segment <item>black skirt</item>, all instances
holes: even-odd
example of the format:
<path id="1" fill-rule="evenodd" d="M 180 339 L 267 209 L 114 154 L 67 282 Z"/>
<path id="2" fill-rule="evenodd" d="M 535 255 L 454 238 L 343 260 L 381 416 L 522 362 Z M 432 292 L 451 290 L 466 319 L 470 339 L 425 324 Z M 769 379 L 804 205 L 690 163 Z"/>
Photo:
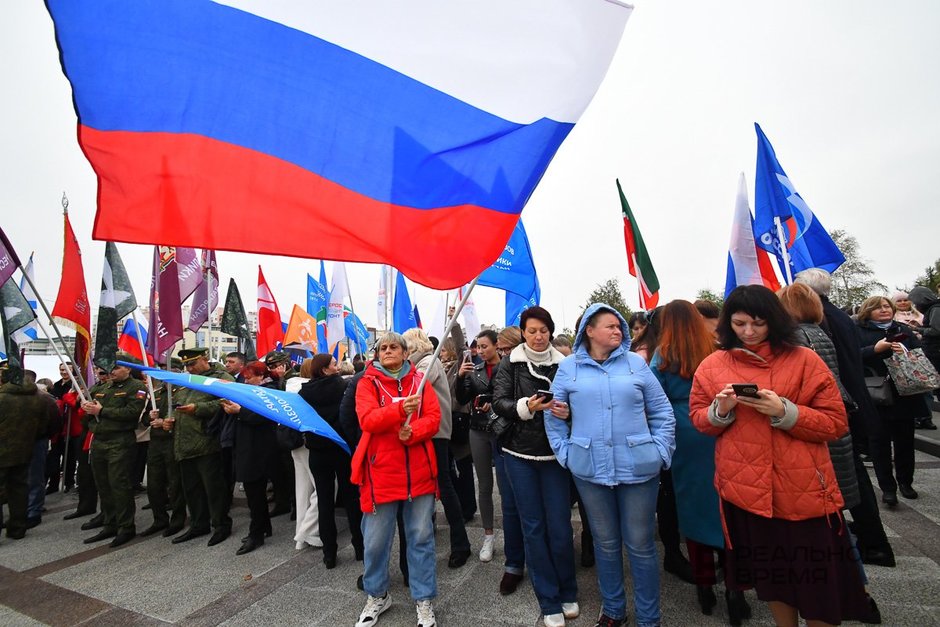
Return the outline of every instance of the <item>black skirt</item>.
<path id="1" fill-rule="evenodd" d="M 795 521 L 760 517 L 723 500 L 722 509 L 731 545 L 727 547 L 728 583 L 732 589 L 755 588 L 759 599 L 766 602 L 778 601 L 796 608 L 803 619 L 838 624 L 845 620 L 859 620 L 869 617 L 869 607 L 856 550 L 851 544 L 845 521 L 838 515 Z"/>

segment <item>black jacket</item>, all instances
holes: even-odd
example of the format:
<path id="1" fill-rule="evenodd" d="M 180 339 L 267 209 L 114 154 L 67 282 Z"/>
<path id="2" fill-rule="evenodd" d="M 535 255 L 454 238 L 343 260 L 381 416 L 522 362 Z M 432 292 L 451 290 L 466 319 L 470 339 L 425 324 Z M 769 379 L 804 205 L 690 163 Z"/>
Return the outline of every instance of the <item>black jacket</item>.
<path id="1" fill-rule="evenodd" d="M 470 428 L 477 430 L 485 430 L 489 421 L 489 414 L 479 411 L 473 404 L 474 399 L 481 394 L 492 394 L 492 386 L 499 368 L 499 363 L 494 367 L 492 378 L 487 376 L 486 363 L 474 365 L 474 370 L 463 377 L 456 377 L 456 400 L 459 405 L 469 404 L 471 409 L 471 417 Z"/>
<path id="2" fill-rule="evenodd" d="M 911 326 L 895 321 L 886 329 L 881 329 L 869 321 L 858 323 L 862 347 L 862 356 L 866 369 L 878 376 L 888 376 L 888 371 L 885 362 L 894 352 L 888 350 L 877 354 L 873 348 L 877 342 L 889 336 L 902 333 L 908 336 L 901 342 L 908 350 L 922 347 Z M 895 387 L 895 404 L 882 410 L 886 417 L 893 419 L 911 419 L 931 415 L 923 394 L 919 394 L 912 396 L 899 396 Z"/>
<path id="3" fill-rule="evenodd" d="M 826 298 L 822 297 L 826 328 L 835 347 L 839 371 L 839 379 L 857 406 L 857 411 L 849 415 L 850 430 L 857 442 L 872 432 L 874 421 L 879 420 L 878 412 L 871 399 L 864 381 L 865 373 L 861 353 L 861 339 L 858 327 L 849 316 Z"/>
<path id="4" fill-rule="evenodd" d="M 279 452 L 275 431 L 275 423 L 267 418 L 243 407 L 234 417 L 235 428 L 234 433 L 235 437 L 233 453 L 236 481 L 254 481 L 270 476 Z M 272 381 L 261 386 L 277 389 L 277 384 Z"/>
<path id="5" fill-rule="evenodd" d="M 913 304 L 923 315 L 923 326 L 919 331 L 922 336 L 923 351 L 937 369 L 940 370 L 940 298 L 926 287 L 918 286 L 911 290 L 909 296 Z"/>
<path id="6" fill-rule="evenodd" d="M 503 449 L 526 457 L 549 457 L 555 455 L 546 436 L 543 419 L 543 412 L 539 411 L 530 419 L 525 420 L 521 418 L 517 407 L 520 399 L 528 398 L 540 390 L 548 390 L 558 368 L 557 362 L 546 366 L 535 366 L 526 361 L 523 345 L 519 344 L 508 356 L 504 357 L 493 379 L 493 409 L 497 414 L 513 421 L 513 427 L 499 440 Z M 539 375 L 534 377 L 533 371 Z"/>
<path id="7" fill-rule="evenodd" d="M 353 452 L 355 452 L 362 434 L 357 411 L 356 410 L 356 391 L 359 383 L 365 373 L 365 370 L 361 370 L 348 380 L 344 395 L 341 401 L 339 412 L 339 422 L 343 430 L 343 436 Z"/>
<path id="8" fill-rule="evenodd" d="M 348 382 L 339 374 L 334 374 L 329 376 L 312 379 L 302 384 L 299 394 L 348 444 L 348 439 L 340 422 L 340 408 Z M 326 450 L 337 445 L 330 440 L 308 433 L 304 433 L 306 447 L 313 451 Z"/>

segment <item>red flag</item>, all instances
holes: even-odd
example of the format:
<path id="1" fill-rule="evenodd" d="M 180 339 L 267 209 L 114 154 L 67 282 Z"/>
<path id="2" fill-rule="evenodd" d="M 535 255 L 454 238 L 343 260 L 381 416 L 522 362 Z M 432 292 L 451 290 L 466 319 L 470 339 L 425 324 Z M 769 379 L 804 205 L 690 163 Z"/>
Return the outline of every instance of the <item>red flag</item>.
<path id="1" fill-rule="evenodd" d="M 257 317 L 258 328 L 256 344 L 256 351 L 259 358 L 263 358 L 265 354 L 276 349 L 278 343 L 283 342 L 284 334 L 278 307 L 263 274 L 259 265 L 258 284 Z"/>
<path id="2" fill-rule="evenodd" d="M 64 219 L 64 251 L 61 281 L 56 301 L 51 315 L 76 330 L 76 338 L 74 360 L 82 369 L 88 365 L 90 338 L 90 306 L 87 294 L 79 246 L 66 213 Z"/>

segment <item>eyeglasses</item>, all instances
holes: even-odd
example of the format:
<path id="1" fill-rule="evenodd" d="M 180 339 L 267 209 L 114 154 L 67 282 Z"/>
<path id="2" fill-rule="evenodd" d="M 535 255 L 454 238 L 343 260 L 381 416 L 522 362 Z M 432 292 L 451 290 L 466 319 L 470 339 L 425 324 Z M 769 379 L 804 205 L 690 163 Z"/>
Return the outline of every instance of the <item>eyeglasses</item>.
<path id="1" fill-rule="evenodd" d="M 497 347 L 497 352 L 502 355 L 506 355 L 510 353 L 513 349 L 509 347 Z"/>

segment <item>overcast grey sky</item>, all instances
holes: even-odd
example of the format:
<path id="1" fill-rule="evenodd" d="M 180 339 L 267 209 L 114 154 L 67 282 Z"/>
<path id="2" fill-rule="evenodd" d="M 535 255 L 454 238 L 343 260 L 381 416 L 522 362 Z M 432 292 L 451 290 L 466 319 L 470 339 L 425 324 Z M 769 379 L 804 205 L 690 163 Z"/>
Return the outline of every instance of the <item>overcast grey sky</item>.
<path id="1" fill-rule="evenodd" d="M 940 256 L 940 185 L 940 84 L 935 67 L 940 56 L 940 4 L 933 0 L 885 2 L 843 0 L 778 2 L 727 0 L 720 2 L 637 0 L 619 49 L 598 94 L 557 155 L 523 214 L 542 285 L 542 302 L 554 315 L 559 326 L 571 326 L 594 285 L 616 276 L 630 304 L 636 305 L 636 282 L 627 275 L 620 211 L 614 180 L 619 177 L 639 223 L 661 283 L 661 301 L 692 297 L 703 286 L 722 291 L 738 173 L 746 173 L 752 207 L 756 144 L 752 122 L 759 121 L 796 188 L 827 229 L 843 228 L 856 237 L 880 280 L 892 288 L 904 285 Z M 62 252 L 61 193 L 69 193 L 71 220 L 83 248 L 86 280 L 93 306 L 97 306 L 104 244 L 91 241 L 97 182 L 78 146 L 69 86 L 60 69 L 51 20 L 39 0 L 8 0 L 0 11 L 0 117 L 0 223 L 23 259 L 35 250 L 39 288 L 51 306 L 57 292 Z M 248 309 L 254 309 L 257 265 L 261 264 L 286 321 L 293 303 L 305 304 L 305 272 L 317 273 L 313 261 L 221 252 L 219 262 L 222 289 L 234 275 Z M 376 323 L 377 266 L 348 264 L 355 308 L 366 323 Z M 146 303 L 152 250 L 147 246 L 118 245 L 141 302 Z M 480 320 L 501 325 L 503 319 L 502 292 L 480 287 L 475 297 Z M 418 302 L 425 321 L 434 316 L 438 294 L 418 287 Z M 485 232 L 470 232 L 469 241 L 487 237 Z"/>

